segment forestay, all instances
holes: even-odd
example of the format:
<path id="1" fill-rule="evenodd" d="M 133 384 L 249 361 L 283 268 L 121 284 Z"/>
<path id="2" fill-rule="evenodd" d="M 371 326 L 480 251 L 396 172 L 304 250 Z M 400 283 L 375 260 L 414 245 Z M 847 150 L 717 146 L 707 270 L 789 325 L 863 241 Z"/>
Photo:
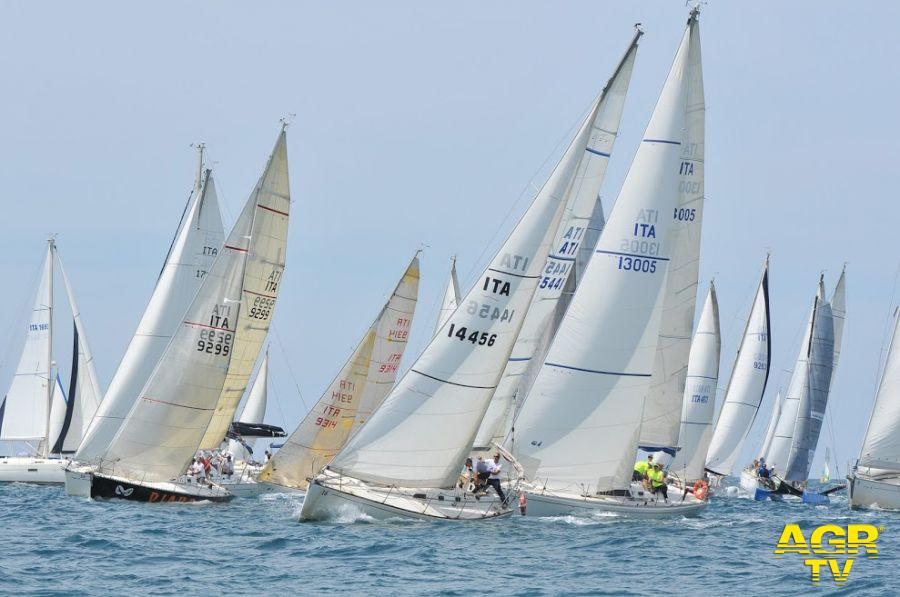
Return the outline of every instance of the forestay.
<path id="1" fill-rule="evenodd" d="M 767 257 L 759 285 L 746 323 L 718 417 L 708 453 L 706 468 L 717 475 L 730 475 L 733 468 L 758 412 L 768 380 L 771 352 L 768 273 L 769 275 L 769 262 Z"/>
<path id="2" fill-rule="evenodd" d="M 627 488 L 637 444 L 640 421 L 655 357 L 674 222 L 671 216 L 679 198 L 681 141 L 685 126 L 688 68 L 697 22 L 692 16 L 650 121 L 602 235 L 553 342 L 545 362 L 516 420 L 517 456 L 533 484 L 555 490 L 584 493 Z"/>
<path id="3" fill-rule="evenodd" d="M 271 317 L 283 270 L 289 206 L 286 140 L 282 130 L 264 173 L 237 220 L 233 229 L 156 367 L 106 453 L 101 467 L 139 480 L 166 481 L 183 473 L 208 429 L 215 411 L 222 412 L 219 403 L 223 390 L 243 392 L 243 387 L 225 386 L 232 362 L 240 355 L 239 367 L 242 371 L 247 360 L 255 361 Z"/>
<path id="4" fill-rule="evenodd" d="M 862 467 L 894 471 L 900 471 L 900 321 L 899 310 L 894 311 L 894 328 L 886 360 L 876 395 L 875 402 L 863 442 L 858 465 Z"/>
<path id="5" fill-rule="evenodd" d="M 702 479 L 708 449 L 712 434 L 712 422 L 714 417 L 721 345 L 718 304 L 714 285 L 711 281 L 710 286 L 691 345 L 683 403 L 679 441 L 680 450 L 677 454 L 670 468 L 686 480 Z"/>
<path id="6" fill-rule="evenodd" d="M 524 397 L 523 376 L 543 339 L 552 338 L 556 331 L 552 324 L 554 309 L 570 274 L 575 268 L 579 250 L 589 232 L 591 219 L 597 209 L 598 197 L 617 134 L 634 65 L 639 39 L 643 32 L 638 30 L 612 76 L 595 102 L 557 167 L 557 171 L 564 170 L 573 172 L 565 192 L 566 210 L 555 233 L 553 248 L 544 265 L 538 287 L 529 307 L 502 378 L 476 436 L 475 445 L 482 447 L 501 441 L 509 429 L 508 424 L 516 408 Z"/>
<path id="7" fill-rule="evenodd" d="M 203 186 L 198 179 L 179 227 L 146 308 L 98 409 L 75 456 L 76 461 L 94 462 L 105 452 L 148 379 L 182 319 L 221 247 L 224 234 L 213 178 L 207 169 Z"/>
<path id="8" fill-rule="evenodd" d="M 406 346 L 418 295 L 419 261 L 417 255 L 412 261 L 374 322 L 367 330 L 351 356 L 314 406 L 260 474 L 259 480 L 301 489 L 307 488 L 307 480 L 328 464 L 354 430 L 364 423 L 393 387 Z"/>

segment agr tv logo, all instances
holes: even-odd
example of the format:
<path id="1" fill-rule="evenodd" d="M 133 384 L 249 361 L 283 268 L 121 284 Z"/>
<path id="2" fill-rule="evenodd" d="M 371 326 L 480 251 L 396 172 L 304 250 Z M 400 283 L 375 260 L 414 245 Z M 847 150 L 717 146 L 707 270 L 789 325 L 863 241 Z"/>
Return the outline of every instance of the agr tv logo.
<path id="1" fill-rule="evenodd" d="M 877 559 L 878 553 L 876 542 L 880 532 L 884 532 L 884 527 L 865 524 L 850 524 L 845 528 L 835 524 L 825 524 L 813 529 L 807 540 L 798 524 L 786 524 L 774 552 L 776 558 L 786 554 L 796 554 L 804 556 L 820 556 L 816 558 L 804 558 L 804 564 L 810 568 L 812 585 L 818 586 L 822 573 L 830 573 L 835 584 L 842 586 L 847 582 L 856 557 L 861 554 L 870 559 Z"/>

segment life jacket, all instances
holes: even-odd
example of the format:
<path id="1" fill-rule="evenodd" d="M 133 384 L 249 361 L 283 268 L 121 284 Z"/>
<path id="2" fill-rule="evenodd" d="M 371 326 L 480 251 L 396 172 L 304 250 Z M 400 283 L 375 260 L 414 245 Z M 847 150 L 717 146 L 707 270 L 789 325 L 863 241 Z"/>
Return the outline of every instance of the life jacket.
<path id="1" fill-rule="evenodd" d="M 649 462 L 645 460 L 637 462 L 634 467 L 634 470 L 642 475 L 648 474 L 648 470 L 651 468 Z"/>
<path id="2" fill-rule="evenodd" d="M 647 472 L 653 487 L 659 487 L 665 484 L 664 479 L 664 475 L 663 471 L 654 469 Z"/>

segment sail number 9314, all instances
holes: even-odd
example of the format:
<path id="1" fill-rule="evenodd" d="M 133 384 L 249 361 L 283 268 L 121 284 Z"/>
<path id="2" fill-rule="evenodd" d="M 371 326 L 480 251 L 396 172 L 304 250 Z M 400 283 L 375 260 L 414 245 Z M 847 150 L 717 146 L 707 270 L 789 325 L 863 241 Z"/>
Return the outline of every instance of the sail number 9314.
<path id="1" fill-rule="evenodd" d="M 481 345 L 494 346 L 498 334 L 489 334 L 486 332 L 470 331 L 464 326 L 457 328 L 455 324 L 451 323 L 448 329 L 448 337 L 454 337 L 462 341 L 468 341 L 474 344 Z"/>

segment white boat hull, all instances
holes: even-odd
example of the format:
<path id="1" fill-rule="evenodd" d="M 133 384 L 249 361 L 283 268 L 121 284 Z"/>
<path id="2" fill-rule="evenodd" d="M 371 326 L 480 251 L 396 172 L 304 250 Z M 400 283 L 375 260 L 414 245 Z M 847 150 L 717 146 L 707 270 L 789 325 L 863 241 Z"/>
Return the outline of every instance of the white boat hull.
<path id="1" fill-rule="evenodd" d="M 676 494 L 670 493 L 670 499 L 666 501 L 652 497 L 649 493 L 642 490 L 633 489 L 630 496 L 586 496 L 558 492 L 526 490 L 527 507 L 525 515 L 541 517 L 572 515 L 589 515 L 599 513 L 610 513 L 630 518 L 649 519 L 679 516 L 697 516 L 709 503 L 699 500 L 691 494 L 683 495 L 680 489 Z"/>
<path id="2" fill-rule="evenodd" d="M 874 478 L 857 474 L 848 477 L 849 482 L 848 491 L 850 509 L 863 509 L 872 508 L 896 510 L 900 510 L 900 476 Z"/>
<path id="3" fill-rule="evenodd" d="M 301 521 L 346 519 L 365 516 L 377 520 L 385 520 L 395 518 L 408 518 L 420 520 L 479 520 L 495 518 L 513 513 L 507 508 L 502 508 L 497 499 L 476 500 L 472 497 L 452 491 L 399 489 L 393 488 L 371 487 L 357 481 L 340 480 L 330 475 L 322 475 L 311 482 L 307 490 L 300 516 Z"/>
<path id="4" fill-rule="evenodd" d="M 48 459 L 33 457 L 1 457 L 0 462 L 0 482 L 11 482 L 45 484 L 63 484 L 65 480 L 64 468 L 70 461 L 63 459 Z"/>
<path id="5" fill-rule="evenodd" d="M 92 469 L 89 467 L 70 466 L 64 470 L 65 478 L 65 489 L 68 496 L 91 498 Z"/>

